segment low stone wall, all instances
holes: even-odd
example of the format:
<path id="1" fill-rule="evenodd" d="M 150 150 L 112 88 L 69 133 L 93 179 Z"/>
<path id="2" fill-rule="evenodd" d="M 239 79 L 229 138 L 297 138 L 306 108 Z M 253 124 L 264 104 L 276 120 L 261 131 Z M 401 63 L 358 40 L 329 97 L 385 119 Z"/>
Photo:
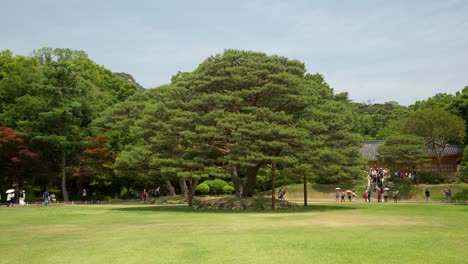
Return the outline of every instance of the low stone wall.
<path id="1" fill-rule="evenodd" d="M 270 209 L 271 205 L 271 199 L 265 198 L 241 198 L 223 197 L 225 198 L 212 199 L 204 201 L 195 201 L 193 204 L 193 208 L 198 209 L 226 210 L 231 210 L 235 211 L 240 210 L 266 210 Z M 294 208 L 299 207 L 296 203 L 292 203 L 284 200 L 275 200 L 275 208 L 278 209 Z"/>

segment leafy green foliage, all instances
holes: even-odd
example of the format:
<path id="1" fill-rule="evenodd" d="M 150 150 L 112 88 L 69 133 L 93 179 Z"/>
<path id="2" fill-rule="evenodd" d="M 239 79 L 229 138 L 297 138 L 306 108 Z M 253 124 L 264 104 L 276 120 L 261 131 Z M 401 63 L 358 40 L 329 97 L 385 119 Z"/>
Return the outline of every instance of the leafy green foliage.
<path id="1" fill-rule="evenodd" d="M 362 135 L 366 139 L 370 140 L 377 139 L 384 139 L 379 133 L 380 130 L 388 126 L 391 121 L 400 119 L 405 117 L 408 115 L 409 111 L 407 107 L 399 105 L 397 102 L 387 102 L 383 104 L 370 104 L 354 103 L 353 105 L 356 109 L 356 115 L 353 122 L 354 130 Z"/>
<path id="2" fill-rule="evenodd" d="M 92 62 L 83 51 L 76 51 L 68 49 L 59 49 L 44 48 L 32 52 L 32 57 L 14 56 L 8 51 L 0 52 L 0 120 L 12 128 L 21 129 L 20 137 L 29 139 L 31 143 L 40 146 L 51 161 L 55 163 L 52 169 L 61 175 L 64 199 L 68 201 L 68 193 L 65 188 L 67 184 L 66 176 L 67 168 L 71 165 L 68 158 L 79 154 L 81 148 L 86 145 L 85 137 L 88 132 L 88 125 L 102 110 L 118 101 L 123 100 L 136 91 L 136 86 L 116 76 L 110 71 Z"/>
<path id="3" fill-rule="evenodd" d="M 209 186 L 210 193 L 213 194 L 219 194 L 223 192 L 223 188 L 226 186 L 227 186 L 231 187 L 223 180 L 221 179 L 216 179 L 212 180 L 207 180 L 203 182 Z"/>
<path id="4" fill-rule="evenodd" d="M 224 185 L 222 190 L 224 194 L 232 194 L 234 191 L 234 187 L 228 185 Z"/>
<path id="5" fill-rule="evenodd" d="M 427 153 L 425 146 L 424 138 L 418 136 L 402 134 L 388 137 L 384 144 L 378 148 L 379 155 L 378 158 L 382 163 L 387 165 L 393 171 L 398 171 L 415 172 L 416 166 L 421 163 L 428 161 Z"/>
<path id="6" fill-rule="evenodd" d="M 210 188 L 208 184 L 204 182 L 204 183 L 199 184 L 196 189 L 196 192 L 203 195 L 206 195 L 210 193 Z"/>

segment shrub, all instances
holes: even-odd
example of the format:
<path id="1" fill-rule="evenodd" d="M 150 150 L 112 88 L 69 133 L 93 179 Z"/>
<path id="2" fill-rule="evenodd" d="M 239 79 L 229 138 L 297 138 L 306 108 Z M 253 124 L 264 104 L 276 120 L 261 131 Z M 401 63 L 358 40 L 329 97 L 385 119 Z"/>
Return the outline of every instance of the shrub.
<path id="1" fill-rule="evenodd" d="M 264 210 L 269 208 L 269 204 L 267 204 L 268 200 L 262 199 L 259 199 L 255 200 L 255 209 L 258 210 Z"/>
<path id="2" fill-rule="evenodd" d="M 223 187 L 227 185 L 227 184 L 224 180 L 218 179 L 213 180 L 205 181 L 204 183 L 208 184 L 209 187 L 212 194 L 218 194 L 222 192 L 223 191 Z"/>
<path id="3" fill-rule="evenodd" d="M 453 196 L 452 200 L 456 200 L 467 201 L 468 199 L 468 188 L 464 188 L 459 192 L 458 192 Z"/>
<path id="4" fill-rule="evenodd" d="M 223 193 L 226 194 L 230 194 L 234 192 L 234 187 L 233 187 L 229 185 L 225 185 L 222 190 L 223 190 Z"/>
<path id="5" fill-rule="evenodd" d="M 192 205 L 193 205 L 197 206 L 201 204 L 202 201 L 199 199 L 194 198 L 192 201 Z"/>
<path id="6" fill-rule="evenodd" d="M 209 185 L 204 182 L 204 183 L 199 184 L 196 189 L 196 192 L 200 194 L 204 194 L 203 195 L 209 194 L 210 190 L 210 189 Z"/>
<path id="7" fill-rule="evenodd" d="M 417 175 L 419 178 L 419 183 L 428 184 L 440 184 L 445 182 L 446 181 L 446 177 L 442 174 L 435 172 L 418 172 Z"/>

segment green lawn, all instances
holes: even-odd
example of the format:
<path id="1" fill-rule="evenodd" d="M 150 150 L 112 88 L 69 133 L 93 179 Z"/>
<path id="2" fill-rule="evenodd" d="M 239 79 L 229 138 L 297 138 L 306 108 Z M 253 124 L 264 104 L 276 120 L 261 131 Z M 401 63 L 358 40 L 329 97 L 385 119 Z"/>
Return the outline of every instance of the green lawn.
<path id="1" fill-rule="evenodd" d="M 0 263 L 197 263 L 368 263 L 466 263 L 468 256 L 468 206 L 451 204 L 376 204 L 354 204 L 314 203 L 307 208 L 284 211 L 229 212 L 192 210 L 185 207 L 169 207 L 149 205 L 108 205 L 28 207 L 0 208 L 1 241 L 0 246 Z"/>

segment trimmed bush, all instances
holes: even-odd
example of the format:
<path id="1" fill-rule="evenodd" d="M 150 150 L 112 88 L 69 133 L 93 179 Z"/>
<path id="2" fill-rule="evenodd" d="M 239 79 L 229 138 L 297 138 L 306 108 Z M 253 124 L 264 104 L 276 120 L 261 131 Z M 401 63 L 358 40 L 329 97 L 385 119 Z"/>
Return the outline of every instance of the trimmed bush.
<path id="1" fill-rule="evenodd" d="M 230 194 L 234 192 L 234 187 L 233 187 L 229 185 L 225 185 L 223 188 L 223 193 L 226 194 Z"/>
<path id="2" fill-rule="evenodd" d="M 216 180 L 210 180 L 202 182 L 205 183 L 210 187 L 210 190 L 211 194 L 218 194 L 222 193 L 223 189 L 224 186 L 228 185 L 224 180 L 218 179 L 214 179 Z"/>
<path id="3" fill-rule="evenodd" d="M 210 190 L 210 189 L 209 185 L 204 182 L 204 183 L 199 184 L 196 189 L 196 191 L 199 195 L 200 194 L 204 195 L 209 194 Z"/>

